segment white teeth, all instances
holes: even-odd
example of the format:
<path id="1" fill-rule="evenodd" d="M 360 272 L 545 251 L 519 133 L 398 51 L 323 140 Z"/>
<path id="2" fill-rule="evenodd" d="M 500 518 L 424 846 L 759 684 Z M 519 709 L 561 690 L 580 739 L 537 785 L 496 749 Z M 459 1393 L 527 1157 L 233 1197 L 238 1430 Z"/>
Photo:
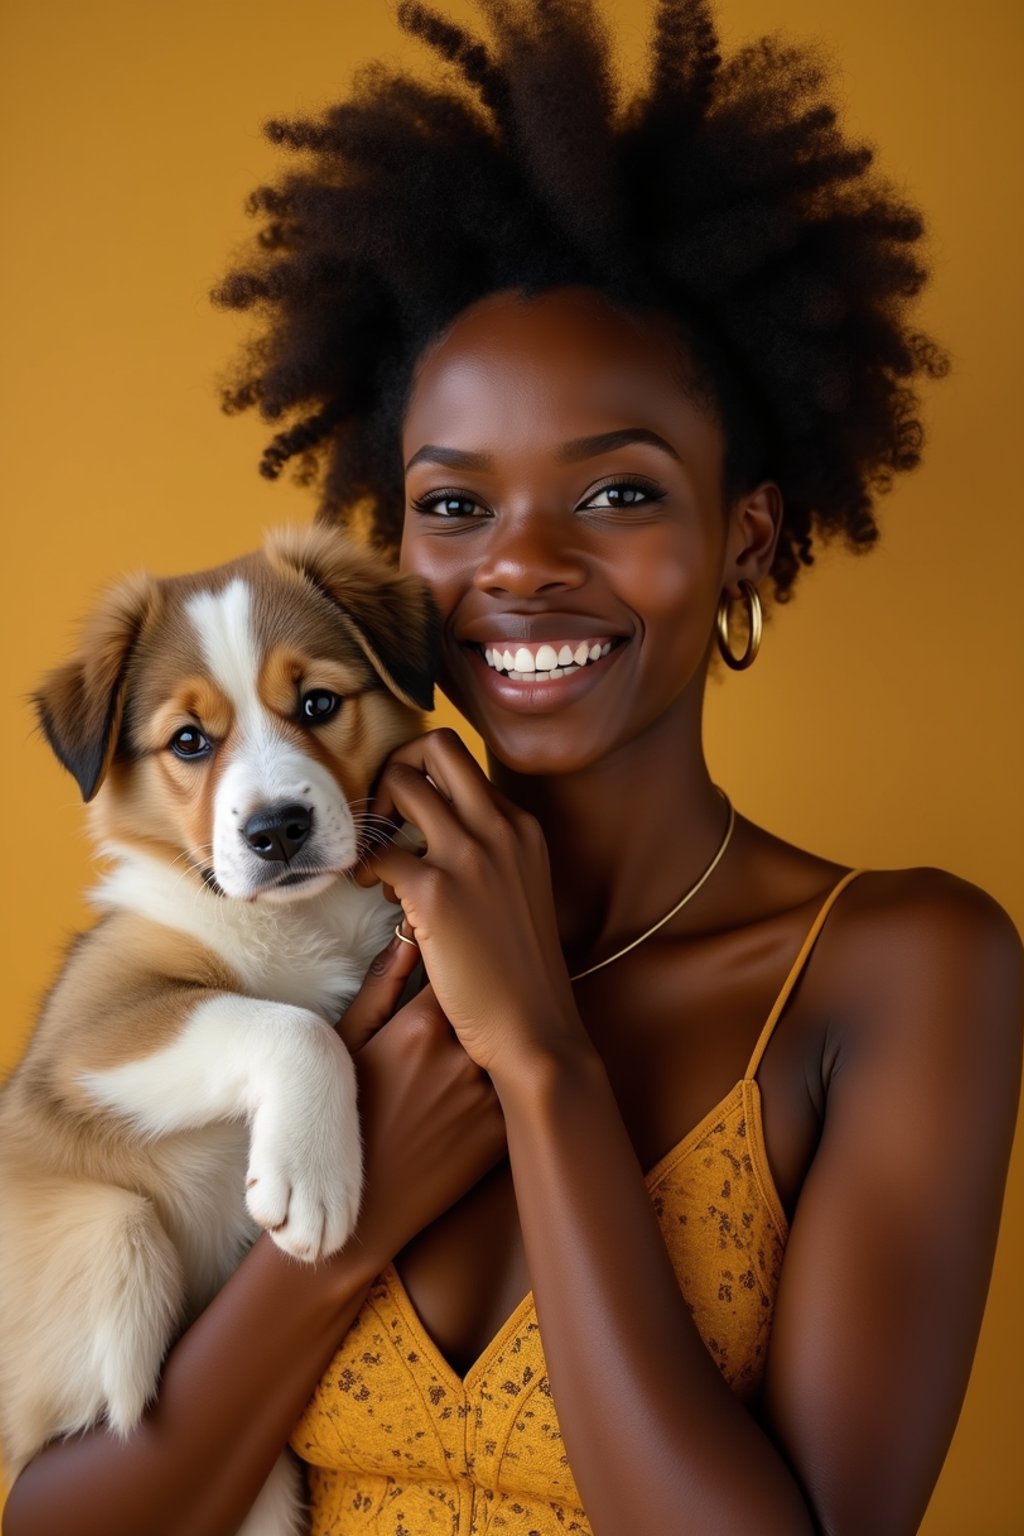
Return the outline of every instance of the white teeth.
<path id="1" fill-rule="evenodd" d="M 613 647 L 613 642 L 602 643 L 579 642 L 574 650 L 570 644 L 564 643 L 557 649 L 552 643 L 542 643 L 535 652 L 523 645 L 515 650 L 484 646 L 483 653 L 488 665 L 499 672 L 504 672 L 511 680 L 543 682 L 569 674 L 609 654 Z"/>
<path id="2" fill-rule="evenodd" d="M 556 667 L 549 670 L 526 672 L 522 672 L 515 670 L 510 671 L 507 675 L 510 680 L 517 681 L 529 681 L 535 683 L 545 683 L 551 680 L 556 680 L 580 669 L 573 664 L 569 667 L 564 669 Z"/>

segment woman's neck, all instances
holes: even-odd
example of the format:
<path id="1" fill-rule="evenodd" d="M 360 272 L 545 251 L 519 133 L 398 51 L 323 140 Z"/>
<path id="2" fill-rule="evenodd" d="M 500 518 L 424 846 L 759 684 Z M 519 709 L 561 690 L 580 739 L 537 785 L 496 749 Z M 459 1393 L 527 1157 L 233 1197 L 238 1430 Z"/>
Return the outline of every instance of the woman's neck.
<path id="1" fill-rule="evenodd" d="M 699 704 L 671 711 L 642 734 L 593 766 L 571 774 L 540 776 L 515 773 L 493 758 L 489 763 L 492 780 L 507 796 L 539 820 L 548 844 L 559 929 L 571 967 L 581 966 L 637 936 L 671 908 L 708 865 L 722 840 L 727 811 L 711 780 L 703 752 Z"/>

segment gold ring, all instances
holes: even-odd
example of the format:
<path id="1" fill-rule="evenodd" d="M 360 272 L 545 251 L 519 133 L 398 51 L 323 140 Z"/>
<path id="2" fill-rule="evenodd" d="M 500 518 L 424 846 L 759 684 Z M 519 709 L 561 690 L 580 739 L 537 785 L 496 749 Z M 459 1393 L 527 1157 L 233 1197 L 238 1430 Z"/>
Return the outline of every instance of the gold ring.
<path id="1" fill-rule="evenodd" d="M 419 947 L 417 940 L 413 937 L 407 936 L 401 932 L 403 918 L 395 927 L 394 931 L 395 937 L 405 944 L 409 944 L 418 949 Z"/>

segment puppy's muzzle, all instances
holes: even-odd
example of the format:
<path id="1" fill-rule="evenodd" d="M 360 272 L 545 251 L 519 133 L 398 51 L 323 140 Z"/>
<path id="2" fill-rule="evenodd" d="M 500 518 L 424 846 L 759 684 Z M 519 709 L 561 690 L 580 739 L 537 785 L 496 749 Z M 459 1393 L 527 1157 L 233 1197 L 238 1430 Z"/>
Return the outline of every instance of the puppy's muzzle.
<path id="1" fill-rule="evenodd" d="M 306 843 L 312 830 L 313 812 L 297 802 L 263 810 L 250 816 L 241 829 L 241 836 L 251 850 L 264 860 L 271 863 L 288 863 Z"/>

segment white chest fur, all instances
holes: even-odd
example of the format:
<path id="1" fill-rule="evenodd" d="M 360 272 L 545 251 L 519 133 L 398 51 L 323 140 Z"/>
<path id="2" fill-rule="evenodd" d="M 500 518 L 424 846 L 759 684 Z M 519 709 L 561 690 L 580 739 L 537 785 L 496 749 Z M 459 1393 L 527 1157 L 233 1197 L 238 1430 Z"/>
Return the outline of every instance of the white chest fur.
<path id="1" fill-rule="evenodd" d="M 400 912 L 384 899 L 381 888 L 361 889 L 342 877 L 321 895 L 283 905 L 229 899 L 187 881 L 165 864 L 133 848 L 107 848 L 117 863 L 90 897 L 100 910 L 124 910 L 194 938 L 212 952 L 237 975 L 241 989 L 252 996 L 311 1009 L 333 1024 L 355 994 L 373 957 L 385 944 Z"/>
<path id="2" fill-rule="evenodd" d="M 91 897 L 100 910 L 130 913 L 200 943 L 228 967 L 238 985 L 197 995 L 176 1031 L 158 1049 L 80 1078 L 92 1100 L 135 1129 L 140 1156 L 137 1178 L 175 1241 L 190 1294 L 204 1298 L 223 1281 L 258 1227 L 267 1227 L 285 1250 L 308 1260 L 338 1248 L 354 1223 L 361 1183 L 361 1153 L 352 1062 L 333 1028 L 395 924 L 396 911 L 377 887 L 365 890 L 340 879 L 321 895 L 287 905 L 237 901 L 185 881 L 164 863 L 134 849 L 115 849 L 116 865 Z"/>

